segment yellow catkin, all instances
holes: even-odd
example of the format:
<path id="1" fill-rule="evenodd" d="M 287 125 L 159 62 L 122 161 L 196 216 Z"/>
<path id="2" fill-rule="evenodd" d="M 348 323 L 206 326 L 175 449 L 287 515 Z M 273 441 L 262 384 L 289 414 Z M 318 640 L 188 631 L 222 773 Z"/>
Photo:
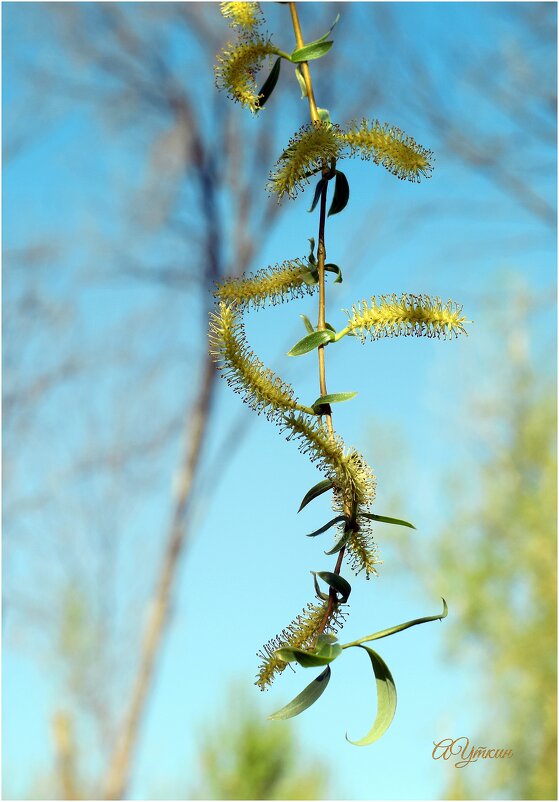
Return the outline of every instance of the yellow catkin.
<path id="1" fill-rule="evenodd" d="M 378 575 L 375 566 L 381 562 L 377 556 L 377 548 L 372 535 L 372 528 L 366 519 L 361 519 L 358 530 L 353 532 L 348 539 L 346 546 L 347 554 L 352 568 L 356 574 L 364 570 L 368 580 L 371 575 Z"/>
<path id="2" fill-rule="evenodd" d="M 278 377 L 254 355 L 247 344 L 243 325 L 236 313 L 235 307 L 221 302 L 216 312 L 210 315 L 209 337 L 211 354 L 220 367 L 221 373 L 233 390 L 239 392 L 250 408 L 259 413 L 264 411 L 270 419 L 276 419 L 285 411 L 305 410 L 295 398 L 293 388 Z"/>
<path id="3" fill-rule="evenodd" d="M 278 202 L 286 195 L 293 199 L 309 181 L 310 177 L 324 166 L 328 167 L 330 161 L 338 157 L 342 146 L 337 133 L 337 127 L 330 124 L 316 123 L 303 126 L 292 138 L 287 148 L 283 151 L 271 173 L 268 188 L 278 196 Z"/>
<path id="4" fill-rule="evenodd" d="M 217 63 L 214 69 L 217 88 L 227 91 L 229 97 L 248 108 L 254 113 L 260 108 L 258 90 L 254 77 L 261 68 L 266 56 L 277 54 L 277 50 L 270 40 L 261 35 L 253 35 L 252 38 L 241 39 L 238 43 L 228 43 L 217 57 Z"/>
<path id="5" fill-rule="evenodd" d="M 244 275 L 238 278 L 228 279 L 218 285 L 215 295 L 218 300 L 229 304 L 234 303 L 244 307 L 251 306 L 255 308 L 263 307 L 268 303 L 274 305 L 288 299 L 295 299 L 314 292 L 318 289 L 318 284 L 308 284 L 310 268 L 307 259 L 296 259 L 284 262 L 280 265 L 273 268 L 265 268 L 251 275 Z"/>
<path id="6" fill-rule="evenodd" d="M 282 417 L 284 428 L 290 432 L 287 439 L 297 439 L 301 453 L 308 455 L 334 484 L 344 496 L 351 496 L 358 504 L 368 504 L 374 499 L 376 486 L 373 473 L 362 457 L 352 449 L 346 452 L 342 438 L 338 435 L 331 436 L 321 424 L 303 415 L 286 414 Z"/>
<path id="7" fill-rule="evenodd" d="M 289 664 L 282 660 L 275 654 L 276 650 L 286 646 L 304 649 L 312 647 L 316 633 L 324 620 L 328 605 L 326 601 L 319 604 L 311 603 L 279 634 L 266 643 L 257 655 L 261 660 L 255 684 L 263 691 L 271 684 L 277 675 L 282 672 Z M 343 626 L 345 615 L 335 604 L 330 611 L 323 631 L 335 633 Z"/>
<path id="8" fill-rule="evenodd" d="M 364 159 L 371 159 L 376 163 L 383 166 L 399 178 L 417 182 L 423 177 L 430 177 L 432 170 L 432 153 L 417 143 L 398 128 L 387 124 L 382 124 L 377 120 L 370 123 L 365 119 L 358 125 L 350 126 L 346 131 L 341 133 L 341 139 L 351 147 L 351 155 L 359 155 Z"/>
<path id="9" fill-rule="evenodd" d="M 221 13 L 228 21 L 231 28 L 239 28 L 245 31 L 251 31 L 258 27 L 261 23 L 263 18 L 261 9 L 259 3 L 255 2 L 221 2 L 220 7 Z"/>
<path id="10" fill-rule="evenodd" d="M 462 307 L 451 301 L 444 303 L 440 298 L 423 295 L 404 294 L 400 296 L 392 295 L 373 297 L 369 302 L 365 301 L 353 306 L 349 315 L 348 328 L 364 341 L 367 336 L 374 340 L 385 337 L 398 336 L 423 336 L 450 339 L 461 334 L 466 334 L 463 324 L 467 320 L 462 314 Z"/>

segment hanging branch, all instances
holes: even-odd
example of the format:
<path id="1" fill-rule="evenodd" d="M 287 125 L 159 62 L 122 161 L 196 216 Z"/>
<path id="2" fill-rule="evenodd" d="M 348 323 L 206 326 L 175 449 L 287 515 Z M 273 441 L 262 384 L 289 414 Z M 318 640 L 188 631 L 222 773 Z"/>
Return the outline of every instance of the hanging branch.
<path id="1" fill-rule="evenodd" d="M 332 492 L 333 519 L 308 535 L 315 538 L 335 526 L 337 530 L 333 547 L 324 553 L 337 556 L 333 570 L 312 572 L 315 598 L 290 624 L 262 647 L 256 683 L 263 690 L 288 666 L 327 667 L 293 701 L 269 718 L 282 719 L 297 715 L 316 701 L 325 690 L 331 674 L 330 664 L 348 648 L 361 648 L 369 655 L 377 686 L 377 715 L 369 734 L 354 744 L 368 745 L 385 733 L 396 711 L 395 681 L 381 656 L 363 644 L 448 615 L 445 600 L 441 614 L 411 621 L 342 645 L 336 637 L 347 616 L 346 606 L 352 586 L 340 573 L 346 555 L 354 572 L 374 576 L 379 559 L 372 533 L 372 521 L 415 528 L 406 521 L 371 512 L 376 493 L 375 476 L 360 452 L 346 447 L 333 425 L 331 404 L 351 400 L 356 392 L 328 393 L 325 360 L 326 349 L 347 336 L 375 340 L 390 336 L 423 336 L 450 339 L 465 332 L 461 306 L 425 295 L 383 296 L 354 304 L 345 327 L 337 331 L 326 321 L 326 273 L 334 274 L 338 283 L 342 281 L 342 271 L 335 263 L 326 263 L 326 217 L 343 212 L 350 199 L 349 181 L 337 165 L 343 158 L 359 156 L 385 168 L 399 178 L 415 184 L 432 173 L 432 154 L 395 126 L 367 120 L 342 127 L 331 122 L 329 111 L 317 106 L 308 62 L 324 57 L 334 44 L 330 36 L 339 18 L 325 35 L 305 45 L 295 2 L 289 6 L 296 47 L 289 55 L 259 31 L 264 19 L 258 3 L 221 3 L 222 12 L 239 34 L 237 40 L 227 45 L 218 57 L 216 72 L 217 85 L 254 114 L 259 113 L 275 89 L 283 60 L 295 66 L 295 75 L 309 107 L 310 122 L 295 133 L 271 171 L 268 188 L 279 199 L 294 199 L 317 176 L 310 212 L 319 207 L 317 254 L 313 237 L 308 258 L 299 257 L 219 285 L 215 292 L 217 307 L 210 317 L 210 350 L 223 377 L 253 411 L 262 412 L 315 464 L 325 477 L 306 493 L 299 510 L 325 492 Z M 273 373 L 251 350 L 245 336 L 242 317 L 246 311 L 293 300 L 307 294 L 318 294 L 318 315 L 316 329 L 303 314 L 307 334 L 287 354 L 297 358 L 316 350 L 318 358 L 319 397 L 311 404 L 300 403 L 293 388 Z M 276 58 L 260 91 L 254 77 L 270 56 Z M 327 213 L 328 188 L 334 180 L 333 200 Z"/>

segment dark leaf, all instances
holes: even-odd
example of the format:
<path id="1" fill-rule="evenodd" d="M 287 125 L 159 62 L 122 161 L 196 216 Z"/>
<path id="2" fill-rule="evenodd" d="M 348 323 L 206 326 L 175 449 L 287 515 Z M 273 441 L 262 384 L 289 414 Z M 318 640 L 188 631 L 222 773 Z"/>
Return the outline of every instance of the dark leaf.
<path id="1" fill-rule="evenodd" d="M 348 202 L 350 193 L 349 189 L 349 185 L 345 174 L 340 171 L 336 171 L 335 187 L 332 202 L 327 216 L 331 216 L 337 214 L 345 208 Z"/>
<path id="2" fill-rule="evenodd" d="M 346 602 L 351 592 L 351 587 L 348 581 L 337 574 L 326 571 L 321 572 L 317 572 L 317 575 L 331 587 L 340 594 L 342 603 Z"/>
<path id="3" fill-rule="evenodd" d="M 277 83 L 280 74 L 281 62 L 281 58 L 277 58 L 268 77 L 259 92 L 259 108 L 262 108 L 272 93 Z"/>
<path id="4" fill-rule="evenodd" d="M 327 179 L 321 178 L 317 184 L 315 190 L 313 201 L 311 207 L 308 211 L 311 213 L 313 212 L 321 196 L 325 190 L 327 185 Z"/>
<path id="5" fill-rule="evenodd" d="M 345 521 L 346 517 L 343 515 L 334 518 L 322 527 L 307 535 L 307 537 L 314 537 L 319 535 L 323 533 L 333 526 L 340 522 Z"/>
<path id="6" fill-rule="evenodd" d="M 313 500 L 333 487 L 333 483 L 330 479 L 326 479 L 320 481 L 307 492 L 300 505 L 298 512 L 299 512 Z"/>
<path id="7" fill-rule="evenodd" d="M 404 526 L 415 529 L 417 528 L 414 525 L 401 519 L 394 518 L 370 513 L 360 513 L 360 517 L 368 518 L 368 519 L 391 524 Z"/>

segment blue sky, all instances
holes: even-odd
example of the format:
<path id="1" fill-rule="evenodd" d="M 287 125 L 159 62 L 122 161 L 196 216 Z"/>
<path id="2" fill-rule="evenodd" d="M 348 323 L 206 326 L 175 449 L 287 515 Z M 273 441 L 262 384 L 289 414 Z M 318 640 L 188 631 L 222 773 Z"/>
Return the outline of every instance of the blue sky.
<path id="1" fill-rule="evenodd" d="M 337 329 L 344 324 L 343 309 L 375 293 L 426 292 L 463 303 L 471 336 L 450 342 L 398 338 L 363 345 L 348 338 L 326 352 L 329 392 L 357 390 L 357 399 L 335 408 L 335 426 L 347 442 L 363 450 L 378 477 L 376 512 L 412 520 L 425 547 L 447 513 L 444 489 L 460 455 L 472 460 L 474 420 L 467 418 L 473 396 L 500 379 L 477 370 L 491 350 L 502 360 L 517 321 L 496 335 L 485 297 L 492 294 L 505 303 L 512 271 L 533 290 L 545 291 L 554 283 L 555 243 L 549 228 L 479 173 L 443 152 L 437 156 L 433 178 L 416 186 L 401 182 L 370 163 L 346 162 L 353 210 L 328 221 L 328 259 L 342 265 L 344 284 L 329 284 L 327 318 Z M 201 728 L 218 719 L 230 679 L 243 681 L 267 714 L 285 703 L 310 680 L 311 671 L 282 677 L 265 696 L 250 688 L 256 668 L 255 652 L 313 598 L 309 570 L 332 570 L 325 535 L 320 542 L 303 537 L 331 516 L 325 496 L 296 515 L 301 496 L 319 478 L 315 469 L 264 419 L 255 419 L 230 460 L 214 494 L 207 485 L 197 504 L 195 535 L 183 565 L 170 628 L 135 763 L 132 798 L 151 798 L 179 778 L 189 787 L 195 774 Z M 104 442 L 120 419 L 112 410 L 121 379 L 110 357 L 127 344 L 112 341 L 111 329 L 133 314 L 152 314 L 135 356 L 156 357 L 165 342 L 178 351 L 152 396 L 166 410 L 186 397 L 202 342 L 188 337 L 199 307 L 188 297 L 164 298 L 157 289 L 110 273 L 118 257 L 111 251 L 125 216 L 121 198 L 142 185 L 147 148 L 139 136 L 116 134 L 88 108 L 66 101 L 59 116 L 4 169 L 4 245 L 9 251 L 48 237 L 64 247 L 37 271 L 37 287 L 69 313 L 59 337 L 82 341 L 85 354 L 107 356 L 107 369 L 94 384 L 86 377 L 51 398 L 46 411 L 47 427 L 23 444 L 11 492 L 61 492 L 55 478 L 90 435 L 90 420 L 99 424 L 98 439 Z M 351 610 L 342 638 L 350 640 L 409 619 L 438 612 L 444 594 L 450 605 L 450 618 L 385 639 L 379 649 L 395 676 L 399 710 L 387 735 L 372 748 L 357 749 L 343 739 L 363 736 L 374 719 L 373 682 L 365 656 L 353 651 L 333 667 L 332 683 L 320 701 L 296 722 L 302 744 L 330 764 L 335 794 L 348 799 L 433 799 L 449 784 L 454 766 L 430 759 L 433 739 L 472 733 L 483 713 L 475 664 L 470 657 L 451 662 L 445 653 L 445 634 L 452 625 L 452 587 L 434 597 L 391 545 L 399 530 L 380 525 L 375 529 L 383 563 L 378 579 L 352 578 Z M 55 660 L 45 663 L 26 643 L 25 625 L 17 632 L 4 627 L 3 756 L 5 794 L 21 795 L 32 777 L 46 771 L 51 760 L 50 718 L 59 705 L 63 678 Z M 394 3 L 396 21 L 430 63 L 447 109 L 471 107 L 474 123 L 487 132 L 512 133 L 515 125 L 465 85 L 450 84 L 443 57 L 449 47 L 501 52 L 513 34 L 491 3 Z M 148 577 L 169 516 L 169 484 L 177 456 L 177 443 L 166 449 L 148 495 L 127 500 L 115 604 L 123 608 L 135 575 L 145 566 Z M 295 360 L 281 357 L 304 332 L 298 314 L 316 315 L 314 298 L 250 314 L 246 333 L 257 354 L 294 385 L 301 400 L 311 403 L 318 394 L 315 354 Z M 15 129 L 23 62 L 45 48 L 56 71 L 70 71 L 70 61 L 52 45 L 53 30 L 41 27 L 38 5 L 7 3 L 3 7 L 5 136 Z M 318 220 L 307 213 L 310 190 L 293 204 L 266 242 L 255 268 L 305 254 Z M 36 530 L 18 557 L 5 560 L 5 586 L 28 591 L 41 553 L 56 536 L 50 514 L 29 518 Z M 219 465 L 219 447 L 230 428 L 251 416 L 224 384 L 219 392 L 205 466 Z M 370 114 L 387 118 L 435 150 L 432 134 L 412 110 L 413 86 Z M 87 494 L 107 505 L 103 488 L 73 484 L 66 515 L 79 532 L 87 532 Z M 543 315 L 533 333 L 531 357 L 544 372 L 554 338 L 552 313 Z M 49 365 L 53 342 L 32 338 L 13 382 Z M 553 204 L 555 176 L 535 170 L 550 152 L 534 145 L 530 163 L 516 165 Z M 19 296 L 24 280 L 6 260 L 4 305 Z M 365 41 L 376 41 L 367 3 L 357 9 Z M 337 118 L 317 61 L 317 100 Z M 299 119 L 281 119 L 284 141 L 307 116 L 301 102 Z M 336 47 L 349 48 L 342 21 L 336 31 Z M 282 7 L 269 8 L 270 29 L 280 22 Z M 495 720 L 491 737 L 498 745 L 507 738 Z M 152 409 L 145 407 L 125 426 L 139 425 Z M 550 58 L 541 54 L 540 69 L 553 70 Z M 303 24 L 311 25 L 311 5 L 303 10 Z M 135 381 L 134 368 L 126 365 L 126 381 Z M 6 532 L 8 550 L 17 528 Z M 151 249 L 174 247 L 152 240 Z M 211 76 L 202 77 L 202 87 L 211 87 Z M 266 125 L 264 114 L 250 125 Z"/>

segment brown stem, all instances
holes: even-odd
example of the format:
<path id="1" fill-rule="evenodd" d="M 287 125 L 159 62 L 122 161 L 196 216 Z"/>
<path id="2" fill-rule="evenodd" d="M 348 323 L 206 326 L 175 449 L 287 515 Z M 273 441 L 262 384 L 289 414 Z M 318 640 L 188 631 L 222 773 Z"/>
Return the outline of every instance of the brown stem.
<path id="1" fill-rule="evenodd" d="M 132 757 L 139 732 L 139 726 L 152 680 L 155 663 L 169 616 L 172 592 L 176 579 L 180 556 L 190 533 L 185 524 L 185 519 L 191 503 L 193 486 L 209 421 L 216 376 L 214 363 L 208 355 L 206 361 L 203 378 L 194 408 L 186 417 L 184 434 L 183 457 L 176 479 L 176 496 L 173 516 L 158 585 L 151 604 L 150 614 L 143 640 L 140 665 L 116 748 L 113 754 L 105 782 L 104 799 L 123 799 L 131 766 Z"/>
<path id="2" fill-rule="evenodd" d="M 319 304 L 317 329 L 322 331 L 326 329 L 325 264 L 326 253 L 325 242 L 325 236 L 327 185 L 321 195 L 317 254 L 319 285 Z M 313 123 L 321 123 L 315 100 L 310 72 L 307 61 L 300 64 L 306 87 L 311 119 Z M 297 48 L 303 48 L 304 42 L 295 1 L 289 4 Z M 318 347 L 319 380 L 321 396 L 327 395 L 325 364 L 325 345 Z M 335 589 L 330 587 L 327 609 L 323 619 L 316 633 L 316 638 L 323 632 L 334 608 L 337 603 L 337 598 Z M 334 431 L 330 407 L 328 406 L 324 415 L 330 436 L 334 437 Z M 345 551 L 345 547 L 339 551 L 334 573 L 339 575 Z M 324 178 L 330 170 L 325 163 L 322 173 Z"/>

